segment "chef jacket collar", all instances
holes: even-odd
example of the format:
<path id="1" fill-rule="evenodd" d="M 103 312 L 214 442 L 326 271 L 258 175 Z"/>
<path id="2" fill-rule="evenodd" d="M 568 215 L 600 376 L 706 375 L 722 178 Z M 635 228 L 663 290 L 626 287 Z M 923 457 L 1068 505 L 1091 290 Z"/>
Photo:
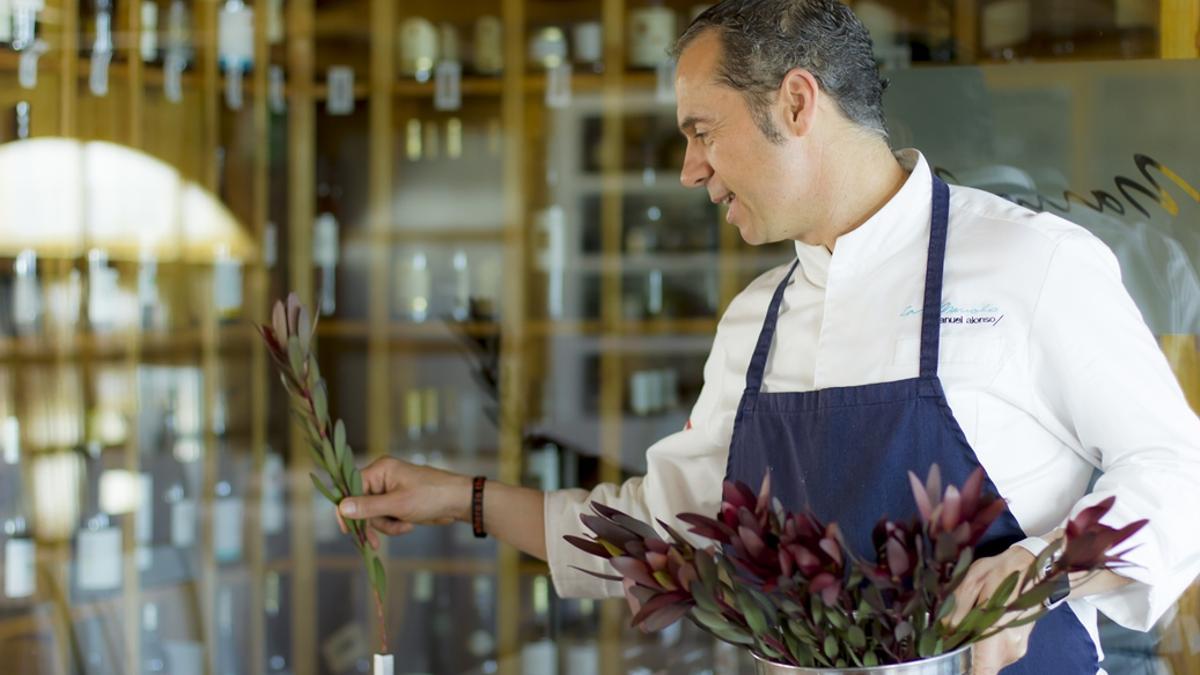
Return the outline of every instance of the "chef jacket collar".
<path id="1" fill-rule="evenodd" d="M 879 210 L 860 226 L 838 238 L 832 254 L 824 245 L 810 245 L 799 241 L 795 242 L 796 253 L 805 278 L 816 287 L 825 288 L 831 271 L 839 275 L 851 275 L 861 271 L 867 271 L 903 248 L 915 238 L 928 233 L 931 210 L 931 188 L 930 169 L 923 155 L 915 149 L 903 149 L 894 154 L 909 176 L 898 192 Z"/>

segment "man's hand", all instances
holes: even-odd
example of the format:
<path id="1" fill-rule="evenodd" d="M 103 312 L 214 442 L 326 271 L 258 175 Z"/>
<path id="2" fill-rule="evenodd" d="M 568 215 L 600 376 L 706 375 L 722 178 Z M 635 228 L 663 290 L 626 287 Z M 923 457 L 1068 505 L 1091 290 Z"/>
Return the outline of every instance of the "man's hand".
<path id="1" fill-rule="evenodd" d="M 969 569 L 965 578 L 955 593 L 955 610 L 948 621 L 955 626 L 962 621 L 971 609 L 988 601 L 1006 578 L 1014 572 L 1024 575 L 1035 559 L 1032 553 L 1019 546 L 1012 546 L 1002 554 L 975 561 Z M 995 675 L 1003 668 L 1015 662 L 1025 655 L 1034 623 L 1002 630 L 999 634 L 975 644 L 973 652 L 973 675 Z M 1000 626 L 1019 617 L 1011 615 L 1001 620 Z"/>
<path id="2" fill-rule="evenodd" d="M 338 506 L 338 521 L 343 533 L 347 532 L 344 518 L 368 521 L 367 535 L 373 548 L 379 549 L 378 533 L 394 536 L 406 534 L 419 524 L 445 525 L 457 521 L 469 519 L 472 487 L 470 478 L 430 467 L 411 464 L 388 456 L 377 460 L 361 471 L 365 496 L 344 498 Z"/>

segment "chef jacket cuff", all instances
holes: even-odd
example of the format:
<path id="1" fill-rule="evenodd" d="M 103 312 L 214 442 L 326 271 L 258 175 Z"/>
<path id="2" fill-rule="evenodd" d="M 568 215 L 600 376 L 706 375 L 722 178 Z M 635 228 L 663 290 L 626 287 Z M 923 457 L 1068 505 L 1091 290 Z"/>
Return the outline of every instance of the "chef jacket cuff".
<path id="1" fill-rule="evenodd" d="M 582 489 L 567 489 L 547 492 L 544 504 L 547 560 L 556 593 L 563 598 L 602 598 L 623 596 L 621 583 L 605 581 L 580 571 L 577 567 L 599 573 L 613 575 L 617 574 L 607 561 L 582 551 L 565 541 L 562 536 L 569 534 L 588 538 L 589 534 L 579 520 L 579 513 L 589 512 L 587 504 L 589 493 Z"/>
<path id="2" fill-rule="evenodd" d="M 1174 574 L 1164 560 L 1158 539 L 1161 535 L 1153 520 L 1129 539 L 1117 545 L 1116 552 L 1125 552 L 1122 558 L 1128 564 L 1109 570 L 1113 573 L 1131 580 L 1129 584 L 1109 592 L 1088 596 L 1084 599 L 1114 622 L 1128 629 L 1147 632 L 1173 605 L 1193 579 L 1179 574 Z M 1119 494 L 1113 508 L 1101 521 L 1109 527 L 1119 528 L 1142 518 L 1143 514 L 1122 507 L 1122 500 Z M 1106 498 L 1110 494 L 1094 493 L 1087 496 L 1072 509 L 1072 517 L 1084 509 Z"/>

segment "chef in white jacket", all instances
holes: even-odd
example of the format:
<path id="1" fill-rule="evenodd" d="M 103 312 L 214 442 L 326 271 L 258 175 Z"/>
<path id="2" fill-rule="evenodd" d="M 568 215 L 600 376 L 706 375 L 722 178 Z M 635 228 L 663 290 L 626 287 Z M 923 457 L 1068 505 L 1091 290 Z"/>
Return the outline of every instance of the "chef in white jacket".
<path id="1" fill-rule="evenodd" d="M 1010 571 L 1024 570 L 1070 515 L 1111 495 L 1117 501 L 1106 521 L 1115 526 L 1148 517 L 1128 558 L 1134 566 L 1101 575 L 1071 592 L 1068 607 L 1086 642 L 1086 663 L 1098 663 L 1095 633 L 1098 610 L 1123 626 L 1144 630 L 1153 624 L 1200 572 L 1200 422 L 1189 407 L 1163 355 L 1122 284 L 1116 259 L 1102 243 L 1084 230 L 1051 214 L 1038 214 L 978 190 L 953 186 L 943 195 L 944 273 L 940 289 L 940 345 L 931 364 L 921 365 L 927 262 L 931 263 L 931 226 L 937 233 L 938 188 L 920 152 L 889 149 L 881 109 L 882 90 L 863 27 L 838 0 L 766 0 L 720 3 L 699 17 L 680 40 L 676 86 L 680 129 L 688 143 L 682 182 L 728 204 L 728 219 L 750 245 L 793 240 L 797 259 L 761 276 L 735 298 L 720 321 L 688 427 L 647 449 L 647 473 L 624 483 L 545 493 L 384 458 L 363 472 L 369 497 L 344 500 L 341 516 L 367 520 L 384 535 L 403 535 L 416 524 L 462 522 L 549 562 L 556 590 L 565 597 L 616 595 L 621 591 L 572 568 L 603 570 L 604 563 L 563 542 L 563 535 L 583 533 L 577 516 L 598 500 L 643 519 L 670 519 L 679 512 L 716 512 L 737 437 L 736 421 L 765 321 L 776 327 L 762 360 L 760 396 L 872 387 L 916 377 L 932 364 L 962 437 L 1028 536 L 994 557 L 978 560 L 959 595 L 960 614 L 984 599 Z M 976 673 L 993 672 L 1019 661 L 1029 647 L 1030 626 L 1006 631 L 976 648 Z M 1103 472 L 1091 493 L 1087 491 L 1094 468 Z"/>

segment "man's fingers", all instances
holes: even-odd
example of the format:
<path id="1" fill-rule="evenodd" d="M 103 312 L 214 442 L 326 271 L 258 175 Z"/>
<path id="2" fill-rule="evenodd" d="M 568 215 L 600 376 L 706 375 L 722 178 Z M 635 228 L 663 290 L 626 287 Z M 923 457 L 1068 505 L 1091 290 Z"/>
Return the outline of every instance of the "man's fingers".
<path id="1" fill-rule="evenodd" d="M 380 546 L 380 541 L 377 534 L 368 528 L 366 532 L 369 543 L 373 549 L 378 550 Z"/>
<path id="2" fill-rule="evenodd" d="M 388 479 L 390 473 L 394 467 L 395 459 L 388 457 L 382 457 L 376 459 L 360 471 L 363 481 L 364 491 L 369 494 L 382 494 L 389 490 Z"/>
<path id="3" fill-rule="evenodd" d="M 948 620 L 949 625 L 956 626 L 962 622 L 979 599 L 982 581 L 970 572 L 968 574 L 954 594 L 955 602 L 955 608 Z"/>
<path id="4" fill-rule="evenodd" d="M 393 518 L 372 518 L 370 524 L 373 529 L 390 536 L 394 536 L 406 533 L 412 529 L 412 524 Z"/>
<path id="5" fill-rule="evenodd" d="M 394 517 L 400 514 L 393 513 L 395 509 L 394 500 L 391 495 L 372 495 L 374 496 L 350 497 L 342 500 L 339 506 L 339 512 L 343 517 L 358 520 L 364 520 L 377 517 L 388 516 Z"/>
<path id="6" fill-rule="evenodd" d="M 339 528 L 342 534 L 348 534 L 348 528 L 339 510 L 335 510 L 335 516 L 336 516 Z"/>
<path id="7" fill-rule="evenodd" d="M 997 675 L 1003 658 L 1001 652 L 1002 645 L 993 637 L 975 644 L 972 650 L 972 675 Z"/>

